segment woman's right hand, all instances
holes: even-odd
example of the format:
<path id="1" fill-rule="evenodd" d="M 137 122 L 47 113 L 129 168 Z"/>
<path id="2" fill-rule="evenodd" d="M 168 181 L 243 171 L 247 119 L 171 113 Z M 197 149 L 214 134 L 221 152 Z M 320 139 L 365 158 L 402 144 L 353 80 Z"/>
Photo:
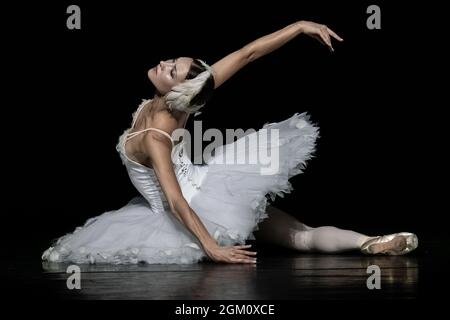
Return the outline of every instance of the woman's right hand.
<path id="1" fill-rule="evenodd" d="M 303 33 L 316 39 L 328 47 L 330 51 L 334 51 L 331 40 L 333 38 L 339 41 L 343 41 L 343 39 L 339 36 L 332 30 L 325 25 L 309 21 L 300 21 L 299 24 Z"/>
<path id="2" fill-rule="evenodd" d="M 255 256 L 257 252 L 245 250 L 251 247 L 251 245 L 222 246 L 217 246 L 212 247 L 206 250 L 207 255 L 215 262 L 234 263 L 256 263 L 256 259 Z"/>

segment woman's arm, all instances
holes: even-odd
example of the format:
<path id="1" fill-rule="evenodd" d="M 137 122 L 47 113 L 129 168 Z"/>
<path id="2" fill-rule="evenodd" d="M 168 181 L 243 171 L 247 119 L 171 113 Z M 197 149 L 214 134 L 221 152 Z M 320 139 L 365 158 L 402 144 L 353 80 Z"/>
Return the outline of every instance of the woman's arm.
<path id="1" fill-rule="evenodd" d="M 196 236 L 200 242 L 206 254 L 213 260 L 217 262 L 238 263 L 252 263 L 251 256 L 255 253 L 244 250 L 249 246 L 240 246 L 220 247 L 215 240 L 209 233 L 204 225 L 197 215 L 185 199 L 183 195 L 172 165 L 171 153 L 172 147 L 167 138 L 160 133 L 156 132 L 148 132 L 145 138 L 145 151 L 151 160 L 153 168 L 160 184 L 163 192 L 169 204 L 170 209 L 174 216 Z"/>
<path id="2" fill-rule="evenodd" d="M 312 22 L 306 21 L 298 21 L 282 29 L 260 38 L 250 43 L 238 50 L 226 56 L 212 65 L 215 84 L 215 88 L 217 88 L 248 63 L 253 61 L 279 48 L 300 34 L 303 33 L 315 38 L 324 44 L 328 46 L 331 51 L 334 51 L 331 42 L 331 37 L 343 41 L 338 35 L 326 26 Z"/>

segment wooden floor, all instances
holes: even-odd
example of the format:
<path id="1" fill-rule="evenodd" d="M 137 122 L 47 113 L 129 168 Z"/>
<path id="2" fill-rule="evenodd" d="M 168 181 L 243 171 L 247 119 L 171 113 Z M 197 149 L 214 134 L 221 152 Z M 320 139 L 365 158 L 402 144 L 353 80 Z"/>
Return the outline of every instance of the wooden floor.
<path id="1" fill-rule="evenodd" d="M 431 255 L 430 250 L 419 251 L 412 255 L 392 257 L 382 256 L 363 256 L 358 253 L 337 255 L 307 254 L 269 247 L 259 248 L 255 245 L 259 257 L 258 265 L 201 263 L 190 265 L 81 265 L 81 290 L 69 290 L 65 284 L 69 274 L 65 272 L 69 264 L 42 263 L 37 255 L 34 260 L 22 257 L 8 263 L 8 281 L 10 294 L 20 297 L 30 296 L 42 299 L 102 299 L 201 300 L 254 300 L 267 299 L 282 300 L 379 299 L 415 299 L 435 292 L 437 276 L 449 268 L 448 262 L 444 262 L 445 255 Z M 374 265 L 379 266 L 381 273 L 381 288 L 369 290 L 367 286 L 368 273 L 367 268 Z"/>

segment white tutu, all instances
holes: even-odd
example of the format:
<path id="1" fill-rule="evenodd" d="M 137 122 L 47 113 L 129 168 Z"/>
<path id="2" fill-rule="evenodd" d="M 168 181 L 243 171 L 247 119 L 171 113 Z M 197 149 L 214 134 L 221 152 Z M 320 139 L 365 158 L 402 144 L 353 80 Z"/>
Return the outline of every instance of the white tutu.
<path id="1" fill-rule="evenodd" d="M 279 130 L 279 139 L 276 144 L 267 143 L 266 148 L 272 151 L 276 148 L 279 155 L 278 171 L 274 174 L 261 174 L 261 164 L 221 164 L 216 161 L 242 140 L 262 132 L 260 130 L 242 137 L 235 142 L 216 148 L 213 156 L 207 160 L 207 165 L 193 165 L 186 155 L 183 141 L 174 147 L 174 168 L 184 196 L 212 236 L 222 245 L 244 244 L 247 239 L 254 239 L 253 231 L 258 230 L 258 223 L 268 216 L 265 212 L 268 201 L 274 201 L 276 197 L 292 191 L 289 178 L 302 172 L 306 163 L 313 155 L 318 134 L 318 128 L 309 121 L 309 117 L 305 113 L 295 115 L 283 121 L 264 125 L 263 129 L 275 128 Z M 43 260 L 58 262 L 91 263 L 112 263 L 116 264 L 144 262 L 149 263 L 195 263 L 207 257 L 198 240 L 190 231 L 175 218 L 168 208 L 166 201 L 152 170 L 129 160 L 124 153 L 122 135 L 117 146 L 122 159 L 129 170 L 130 178 L 142 196 L 137 197 L 121 208 L 90 219 L 82 227 L 78 227 L 75 231 L 60 238 L 41 255 Z M 237 159 L 259 151 L 247 142 L 245 150 L 238 150 Z"/>

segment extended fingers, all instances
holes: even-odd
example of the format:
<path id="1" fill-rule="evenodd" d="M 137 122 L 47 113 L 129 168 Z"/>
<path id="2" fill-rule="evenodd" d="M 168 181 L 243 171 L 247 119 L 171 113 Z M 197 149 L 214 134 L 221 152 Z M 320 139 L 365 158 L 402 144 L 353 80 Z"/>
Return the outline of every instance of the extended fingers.
<path id="1" fill-rule="evenodd" d="M 312 35 L 314 38 L 324 45 L 327 46 L 327 44 L 324 40 L 320 34 L 319 32 L 317 35 Z"/>
<path id="2" fill-rule="evenodd" d="M 319 33 L 321 37 L 326 44 L 332 52 L 333 50 L 334 52 L 334 48 L 332 46 L 331 40 L 326 27 L 322 27 L 324 28 L 321 28 Z"/>
<path id="3" fill-rule="evenodd" d="M 343 41 L 343 39 L 332 30 L 328 28 L 327 29 L 328 33 L 334 38 L 340 41 Z"/>
<path id="4" fill-rule="evenodd" d="M 238 249 L 248 248 L 252 246 L 251 244 L 246 244 L 248 245 L 236 245 L 232 247 Z"/>
<path id="5" fill-rule="evenodd" d="M 250 247 L 252 246 L 250 245 L 241 245 L 239 246 L 234 246 L 233 248 L 233 252 L 237 254 L 240 254 L 253 256 L 257 254 L 256 252 L 252 251 L 244 250 Z"/>
<path id="6" fill-rule="evenodd" d="M 234 254 L 231 259 L 232 259 L 233 262 L 240 263 L 256 263 L 257 261 L 257 259 L 255 258 L 249 257 L 245 255 L 239 254 Z"/>
<path id="7" fill-rule="evenodd" d="M 251 256 L 257 255 L 256 254 L 256 252 L 248 251 L 244 249 L 247 248 L 251 247 L 251 245 L 237 245 L 239 246 L 234 246 L 231 253 L 231 258 L 233 262 L 240 263 L 256 263 L 257 259 Z"/>
<path id="8" fill-rule="evenodd" d="M 248 255 L 253 256 L 257 254 L 257 253 L 253 251 L 249 251 L 245 250 L 235 249 L 234 252 L 240 254 Z"/>
<path id="9" fill-rule="evenodd" d="M 332 45 L 331 37 L 339 41 L 343 41 L 343 39 L 332 30 L 323 24 L 319 29 L 318 36 L 317 38 L 324 44 L 327 45 L 330 50 L 330 51 L 334 51 L 334 49 Z"/>

